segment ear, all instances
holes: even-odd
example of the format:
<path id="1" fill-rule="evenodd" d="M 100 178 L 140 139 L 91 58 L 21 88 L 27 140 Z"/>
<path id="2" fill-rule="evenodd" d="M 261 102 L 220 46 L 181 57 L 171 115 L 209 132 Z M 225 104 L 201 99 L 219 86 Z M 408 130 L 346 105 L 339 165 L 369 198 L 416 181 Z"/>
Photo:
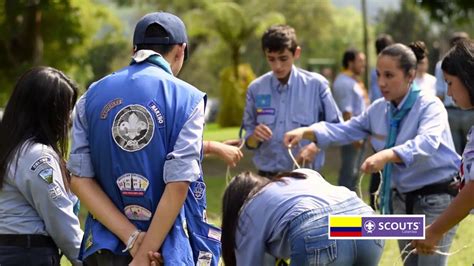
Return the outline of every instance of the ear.
<path id="1" fill-rule="evenodd" d="M 413 82 L 416 76 L 416 71 L 415 69 L 411 69 L 408 73 L 407 76 L 409 80 L 410 83 Z"/>
<path id="2" fill-rule="evenodd" d="M 302 47 L 298 46 L 297 47 L 294 54 L 294 59 L 296 60 L 297 58 L 298 60 L 301 55 L 301 48 Z"/>
<path id="3" fill-rule="evenodd" d="M 185 51 L 185 49 L 187 44 L 185 43 L 184 43 L 180 45 L 177 45 L 177 50 L 176 57 L 175 59 L 177 60 L 183 58 L 184 61 Z"/>

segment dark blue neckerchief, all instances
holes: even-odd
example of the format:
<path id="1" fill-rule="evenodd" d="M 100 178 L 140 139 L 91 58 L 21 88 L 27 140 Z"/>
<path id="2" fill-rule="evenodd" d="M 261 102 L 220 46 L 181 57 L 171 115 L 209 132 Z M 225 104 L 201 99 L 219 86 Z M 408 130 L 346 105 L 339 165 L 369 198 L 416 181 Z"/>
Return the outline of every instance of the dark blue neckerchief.
<path id="1" fill-rule="evenodd" d="M 416 101 L 420 93 L 420 89 L 417 85 L 413 83 L 410 89 L 409 94 L 407 98 L 399 110 L 392 104 L 390 104 L 388 113 L 389 129 L 388 136 L 386 140 L 385 149 L 392 148 L 395 144 L 399 129 L 400 122 L 407 114 L 411 109 Z M 391 176 L 393 165 L 393 163 L 387 163 L 384 167 L 382 177 L 383 175 L 383 185 L 380 204 L 380 209 L 382 214 L 388 214 L 392 213 L 391 206 Z"/>

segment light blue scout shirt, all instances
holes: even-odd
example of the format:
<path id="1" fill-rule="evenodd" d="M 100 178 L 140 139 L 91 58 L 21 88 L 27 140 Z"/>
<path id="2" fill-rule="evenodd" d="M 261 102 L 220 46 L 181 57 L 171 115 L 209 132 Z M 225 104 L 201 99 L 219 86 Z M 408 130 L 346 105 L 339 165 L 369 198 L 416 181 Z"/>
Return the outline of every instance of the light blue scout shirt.
<path id="1" fill-rule="evenodd" d="M 327 182 L 320 174 L 313 170 L 309 169 L 299 169 L 294 171 L 301 172 L 307 175 L 307 179 L 283 178 L 284 182 L 274 182 L 267 185 L 252 198 L 247 204 L 243 206 L 239 216 L 239 220 L 236 232 L 236 243 L 235 252 L 237 265 L 264 265 L 264 256 L 265 252 L 269 253 L 276 257 L 285 258 L 290 257 L 290 242 L 288 238 L 288 230 L 290 222 L 295 218 L 306 211 L 318 209 L 339 204 L 351 198 L 357 198 L 356 194 L 345 187 L 339 186 L 334 186 Z M 366 205 L 366 210 L 361 210 L 360 214 L 373 214 L 373 210 Z"/>
<path id="2" fill-rule="evenodd" d="M 468 134 L 467 139 L 467 143 L 462 155 L 463 163 L 463 168 L 462 170 L 466 181 L 474 181 L 474 126 L 472 126 Z"/>
<path id="3" fill-rule="evenodd" d="M 331 123 L 336 123 L 342 121 L 341 115 L 333 98 L 327 81 L 322 75 L 304 70 L 293 66 L 287 85 L 282 85 L 271 71 L 253 81 L 248 88 L 246 104 L 243 119 L 243 126 L 246 131 L 246 137 L 250 136 L 258 124 L 266 124 L 272 131 L 274 136 L 268 141 L 264 141 L 255 151 L 253 161 L 257 169 L 270 172 L 287 171 L 294 169 L 293 162 L 286 148 L 283 144 L 283 136 L 285 132 L 303 126 L 308 126 L 319 121 L 327 121 Z M 324 164 L 324 152 L 320 151 L 316 156 L 313 163 L 306 167 L 318 169 Z M 293 151 L 294 156 L 298 154 L 300 147 L 295 147 Z M 301 143 L 301 147 L 311 143 L 306 141 Z"/>
<path id="4" fill-rule="evenodd" d="M 352 113 L 352 116 L 356 116 L 362 113 L 366 109 L 366 105 L 362 89 L 363 90 L 356 80 L 345 73 L 340 73 L 336 78 L 333 84 L 333 90 L 334 98 L 337 104 L 339 109 L 342 113 L 347 112 Z"/>
<path id="5" fill-rule="evenodd" d="M 430 184 L 444 181 L 456 175 L 460 164 L 460 157 L 455 151 L 445 108 L 438 98 L 425 92 L 421 91 L 419 96 L 409 113 L 402 119 L 396 141 L 393 149 L 403 162 L 394 164 L 392 172 L 392 187 L 403 193 L 413 191 Z M 342 145 L 371 136 L 370 141 L 375 151 L 380 151 L 384 149 L 389 127 L 387 116 L 391 103 L 382 98 L 373 103 L 364 113 L 340 124 L 318 123 L 311 126 L 317 139 L 317 145 L 325 149 L 330 143 Z M 402 106 L 407 97 L 406 95 L 398 107 Z"/>
<path id="6" fill-rule="evenodd" d="M 59 248 L 74 265 L 82 265 L 78 258 L 83 232 L 80 227 L 79 220 L 73 211 L 76 198 L 71 196 L 65 188 L 57 155 L 51 147 L 41 144 L 28 141 L 19 149 L 19 156 L 15 156 L 9 165 L 4 181 L 3 187 L 0 191 L 0 234 L 34 234 L 50 236 Z"/>

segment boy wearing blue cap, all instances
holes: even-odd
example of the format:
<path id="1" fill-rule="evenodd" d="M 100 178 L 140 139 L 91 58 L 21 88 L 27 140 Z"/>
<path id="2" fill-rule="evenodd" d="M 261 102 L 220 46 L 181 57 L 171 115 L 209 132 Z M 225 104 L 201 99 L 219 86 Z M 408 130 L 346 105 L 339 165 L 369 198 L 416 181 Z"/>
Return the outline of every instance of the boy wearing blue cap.
<path id="1" fill-rule="evenodd" d="M 146 15 L 137 23 L 133 37 L 134 55 L 130 65 L 92 84 L 76 105 L 73 126 L 73 142 L 68 168 L 73 175 L 70 186 L 91 213 L 87 218 L 81 252 L 81 256 L 88 265 L 141 265 L 150 263 L 147 252 L 159 250 L 163 257 L 164 263 L 170 265 L 189 265 L 199 263 L 218 265 L 216 255 L 220 249 L 220 231 L 206 223 L 205 210 L 205 185 L 202 179 L 201 161 L 204 118 L 205 94 L 189 84 L 175 77 L 179 72 L 187 55 L 187 37 L 184 23 L 177 16 L 164 12 L 154 12 Z"/>

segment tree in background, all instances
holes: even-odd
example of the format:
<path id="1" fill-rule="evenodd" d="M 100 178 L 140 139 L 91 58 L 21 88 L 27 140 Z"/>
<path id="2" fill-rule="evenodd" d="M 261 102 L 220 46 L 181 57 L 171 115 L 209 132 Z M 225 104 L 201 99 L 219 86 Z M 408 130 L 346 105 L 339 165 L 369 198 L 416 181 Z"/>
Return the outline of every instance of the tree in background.
<path id="1" fill-rule="evenodd" d="M 112 15 L 107 7 L 95 3 L 91 0 L 19 0 L 5 0 L 0 9 L 0 82 L 1 86 L 0 95 L 0 106 L 7 101 L 16 78 L 27 69 L 37 65 L 48 65 L 62 70 L 71 76 L 83 86 L 93 78 L 93 74 L 91 70 L 91 64 L 87 56 L 90 49 L 98 42 L 106 38 L 120 35 L 121 23 Z M 108 25 L 108 29 L 102 26 Z"/>
<path id="2" fill-rule="evenodd" d="M 220 74 L 220 108 L 218 118 L 218 122 L 222 127 L 231 126 L 240 126 L 245 102 L 246 89 L 255 76 L 250 65 L 241 63 L 242 54 L 245 48 L 247 41 L 252 37 L 260 37 L 264 30 L 271 25 L 284 23 L 285 19 L 281 14 L 274 12 L 257 13 L 254 5 L 240 5 L 234 2 L 226 2 L 204 1 L 202 8 L 197 8 L 185 14 L 184 19 L 187 23 L 190 36 L 212 38 L 216 37 L 226 45 L 230 62 L 230 66 L 223 68 Z"/>

